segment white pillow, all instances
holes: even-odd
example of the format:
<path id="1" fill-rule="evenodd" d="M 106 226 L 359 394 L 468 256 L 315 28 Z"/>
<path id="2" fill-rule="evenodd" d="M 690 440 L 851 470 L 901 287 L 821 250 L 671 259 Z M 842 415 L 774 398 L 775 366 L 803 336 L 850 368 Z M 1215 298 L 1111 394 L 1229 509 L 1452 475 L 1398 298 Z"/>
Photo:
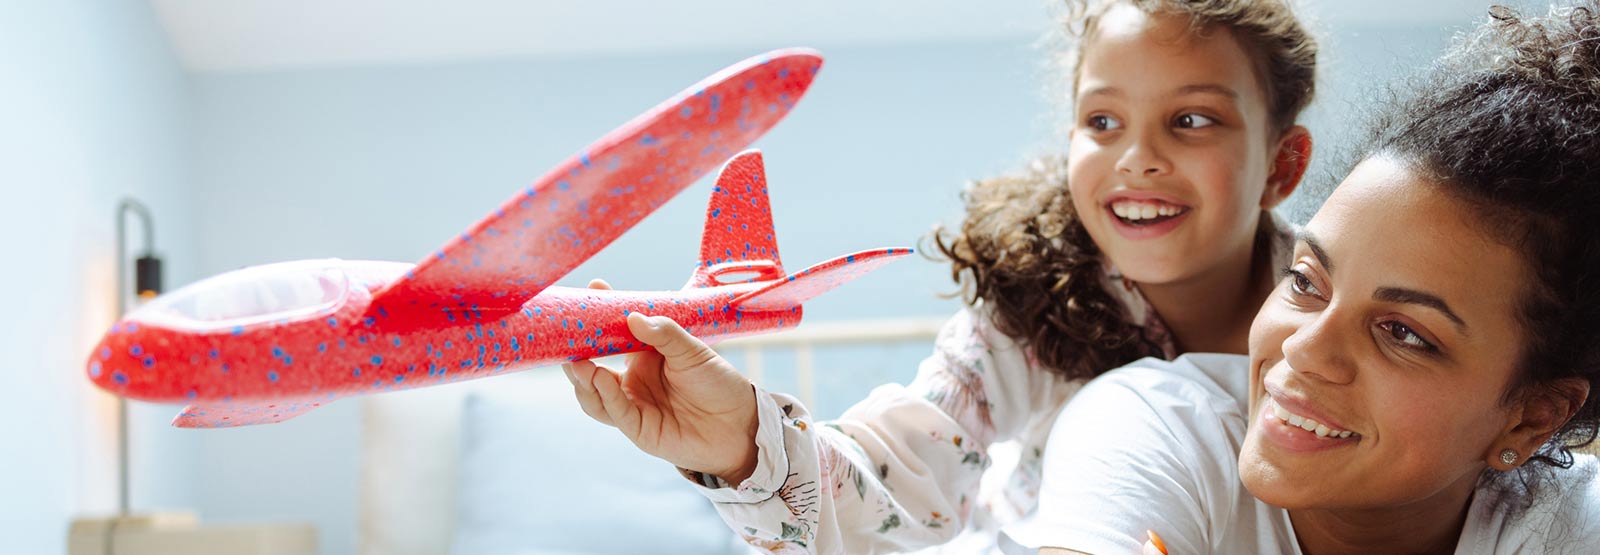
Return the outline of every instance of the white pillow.
<path id="1" fill-rule="evenodd" d="M 500 387 L 474 389 L 465 397 L 462 418 L 456 533 L 452 552 L 463 555 L 691 553 L 696 554 L 747 553 L 749 548 L 735 537 L 711 506 L 671 464 L 641 452 L 616 430 L 589 419 L 577 404 L 571 385 L 557 368 L 529 371 L 525 379 L 499 378 Z"/>

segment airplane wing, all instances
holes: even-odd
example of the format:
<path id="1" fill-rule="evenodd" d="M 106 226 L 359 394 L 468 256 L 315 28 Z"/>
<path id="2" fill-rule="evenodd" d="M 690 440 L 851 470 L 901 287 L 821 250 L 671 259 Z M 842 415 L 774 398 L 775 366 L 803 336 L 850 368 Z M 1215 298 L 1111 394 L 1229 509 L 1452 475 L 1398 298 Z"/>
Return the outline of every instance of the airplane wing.
<path id="1" fill-rule="evenodd" d="M 715 74 L 621 126 L 544 175 L 478 223 L 415 266 L 413 270 L 375 294 L 367 314 L 380 320 L 392 313 L 406 312 L 409 320 L 475 318 L 512 311 L 592 256 L 666 201 L 755 140 L 780 120 L 807 89 L 821 64 L 820 56 L 810 49 L 785 49 L 748 59 Z"/>

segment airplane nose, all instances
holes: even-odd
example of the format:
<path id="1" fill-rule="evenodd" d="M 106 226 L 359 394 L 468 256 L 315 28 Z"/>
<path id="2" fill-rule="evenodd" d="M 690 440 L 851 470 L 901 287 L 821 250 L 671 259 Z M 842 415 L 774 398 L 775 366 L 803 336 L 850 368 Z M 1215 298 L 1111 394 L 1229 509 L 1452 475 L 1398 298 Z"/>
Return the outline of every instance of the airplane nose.
<path id="1" fill-rule="evenodd" d="M 126 389 L 130 381 L 130 371 L 142 364 L 147 360 L 153 360 L 137 340 L 138 325 L 130 322 L 119 322 L 111 328 L 91 352 L 87 365 L 87 373 L 92 383 L 108 391 L 120 392 Z"/>

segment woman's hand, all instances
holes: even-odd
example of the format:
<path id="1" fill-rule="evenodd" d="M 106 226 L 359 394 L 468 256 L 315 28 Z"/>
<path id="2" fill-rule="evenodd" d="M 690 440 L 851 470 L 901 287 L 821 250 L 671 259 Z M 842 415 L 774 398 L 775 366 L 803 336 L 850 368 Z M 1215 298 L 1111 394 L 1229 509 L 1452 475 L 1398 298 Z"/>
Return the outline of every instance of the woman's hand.
<path id="1" fill-rule="evenodd" d="M 643 451 L 686 469 L 715 475 L 736 486 L 755 472 L 757 413 L 753 384 L 718 354 L 666 316 L 647 316 L 635 312 L 627 316 L 628 327 L 635 337 L 654 348 L 628 355 L 626 372 L 620 372 L 583 360 L 562 365 L 584 411 L 595 420 L 616 427 Z M 611 289 L 605 282 L 595 279 L 590 288 Z"/>

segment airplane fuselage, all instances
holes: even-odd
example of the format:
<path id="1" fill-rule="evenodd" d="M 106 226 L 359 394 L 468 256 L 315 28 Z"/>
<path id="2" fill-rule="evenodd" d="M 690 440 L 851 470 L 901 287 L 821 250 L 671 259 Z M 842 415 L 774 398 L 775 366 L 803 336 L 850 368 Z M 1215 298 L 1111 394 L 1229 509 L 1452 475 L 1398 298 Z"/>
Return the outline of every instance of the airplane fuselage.
<path id="1" fill-rule="evenodd" d="M 248 402 L 260 399 L 294 399 L 300 402 L 327 401 L 351 395 L 412 388 L 488 376 L 567 361 L 646 349 L 626 328 L 626 315 L 634 311 L 702 324 L 687 330 L 702 339 L 714 340 L 798 325 L 802 308 L 773 311 L 743 311 L 729 306 L 733 298 L 771 282 L 761 281 L 670 291 L 618 291 L 550 286 L 512 313 L 487 314 L 465 307 L 452 313 L 446 326 L 405 326 L 403 311 L 369 311 L 373 293 L 408 270 L 409 264 L 330 261 L 348 265 L 350 278 L 342 299 L 321 310 L 286 320 L 188 330 L 161 319 L 130 318 L 114 327 L 90 356 L 90 377 L 102 387 L 129 398 L 155 402 Z"/>

